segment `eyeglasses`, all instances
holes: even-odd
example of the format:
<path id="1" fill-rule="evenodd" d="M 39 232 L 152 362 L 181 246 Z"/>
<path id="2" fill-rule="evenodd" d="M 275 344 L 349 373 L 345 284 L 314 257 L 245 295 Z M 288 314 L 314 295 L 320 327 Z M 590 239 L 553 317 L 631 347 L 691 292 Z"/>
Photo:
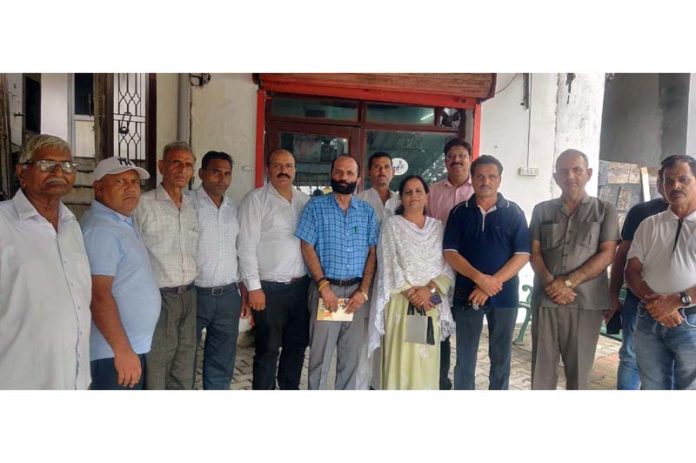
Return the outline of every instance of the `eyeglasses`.
<path id="1" fill-rule="evenodd" d="M 72 161 L 60 161 L 45 159 L 40 160 L 31 160 L 22 164 L 25 165 L 36 164 L 41 172 L 51 172 L 55 169 L 56 165 L 59 165 L 63 172 L 69 174 L 75 172 L 76 167 L 76 163 Z"/>

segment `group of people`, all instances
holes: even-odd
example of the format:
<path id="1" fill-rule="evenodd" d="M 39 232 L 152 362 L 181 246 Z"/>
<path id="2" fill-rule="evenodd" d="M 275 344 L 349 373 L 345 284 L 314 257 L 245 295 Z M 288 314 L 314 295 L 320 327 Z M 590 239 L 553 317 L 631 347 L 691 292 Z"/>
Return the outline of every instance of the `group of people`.
<path id="1" fill-rule="evenodd" d="M 478 346 L 485 316 L 489 331 L 490 389 L 509 388 L 512 341 L 518 310 L 519 271 L 529 262 L 535 274 L 532 302 L 532 389 L 556 389 L 561 358 L 568 389 L 587 389 L 602 322 L 621 312 L 624 332 L 619 375 L 619 388 L 696 389 L 696 254 L 696 160 L 684 155 L 664 159 L 657 184 L 664 198 L 637 206 L 629 213 L 620 238 L 617 212 L 610 203 L 588 195 L 584 189 L 593 172 L 584 153 L 566 149 L 556 160 L 554 177 L 562 196 L 536 205 L 528 227 L 523 209 L 499 193 L 504 165 L 492 155 L 471 159 L 471 145 L 455 137 L 443 149 L 447 178 L 429 185 L 418 175 L 405 176 L 395 192 L 389 188 L 394 175 L 390 154 L 378 151 L 371 156 L 366 170 L 372 187 L 356 194 L 362 166 L 350 155 L 338 155 L 330 165 L 331 193 L 310 198 L 294 186 L 296 158 L 289 150 L 275 150 L 266 159 L 267 184 L 248 193 L 238 207 L 225 193 L 231 184 L 234 161 L 226 152 L 208 151 L 201 160 L 199 189 L 188 191 L 197 160 L 188 143 L 167 144 L 157 165 L 163 181 L 154 190 L 141 194 L 141 184 L 150 174 L 127 159 L 114 157 L 101 160 L 94 171 L 94 201 L 79 223 L 61 200 L 74 185 L 78 169 L 66 142 L 51 135 L 38 135 L 26 143 L 15 171 L 22 187 L 11 200 L 0 203 L 0 389 L 193 389 L 196 365 L 202 363 L 203 389 L 229 389 L 233 377 L 240 318 L 250 317 L 254 328 L 253 389 L 298 389 L 308 347 L 308 389 L 475 389 Z M 450 376 L 450 335 L 456 336 L 456 357 L 453 385 Z M 619 298 L 625 269 L 628 292 L 624 303 Z M 205 331 L 202 362 L 195 356 Z M 613 263 L 611 285 L 606 270 Z"/>

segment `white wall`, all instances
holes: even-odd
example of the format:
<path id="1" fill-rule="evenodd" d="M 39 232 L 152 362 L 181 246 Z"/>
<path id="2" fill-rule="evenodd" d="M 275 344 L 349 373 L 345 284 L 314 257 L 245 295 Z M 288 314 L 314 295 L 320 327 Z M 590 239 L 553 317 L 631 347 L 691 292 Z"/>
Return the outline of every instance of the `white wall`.
<path id="1" fill-rule="evenodd" d="M 9 104 L 9 113 L 10 135 L 11 142 L 17 145 L 22 145 L 22 130 L 23 120 L 21 116 L 15 116 L 15 114 L 20 114 L 24 111 L 22 109 L 23 103 L 22 91 L 23 89 L 23 79 L 22 74 L 6 74 Z"/>
<path id="2" fill-rule="evenodd" d="M 238 205 L 244 195 L 254 187 L 256 120 L 257 85 L 253 82 L 251 74 L 212 74 L 211 82 L 202 87 L 191 87 L 192 104 L 191 109 L 191 145 L 198 159 L 197 168 L 203 155 L 209 150 L 224 151 L 230 154 L 235 162 L 232 185 L 228 193 Z M 198 178 L 195 185 L 200 185 Z"/>
<path id="3" fill-rule="evenodd" d="M 691 74 L 690 77 L 689 91 L 688 106 L 687 132 L 686 139 L 686 154 L 696 157 L 696 74 Z"/>
<path id="4" fill-rule="evenodd" d="M 69 106 L 68 101 L 69 91 L 69 74 L 45 73 L 41 75 L 41 132 L 45 134 L 49 134 L 57 136 L 65 140 L 69 140 Z"/>
<path id="5" fill-rule="evenodd" d="M 483 103 L 481 127 L 481 154 L 491 154 L 503 163 L 504 169 L 500 191 L 509 199 L 521 206 L 529 222 L 535 204 L 559 196 L 560 192 L 552 177 L 556 155 L 565 149 L 575 148 L 587 153 L 591 165 L 597 173 L 599 157 L 599 142 L 604 90 L 604 74 L 577 74 L 572 84 L 569 98 L 565 74 L 531 74 L 530 80 L 529 110 L 522 105 L 524 88 L 522 74 L 498 74 L 495 97 Z M 520 273 L 521 283 L 533 284 L 533 274 L 528 264 Z M 538 176 L 523 176 L 519 174 L 520 167 L 538 168 Z M 588 194 L 595 195 L 597 191 L 596 174 L 587 187 Z"/>
<path id="6" fill-rule="evenodd" d="M 179 98 L 178 83 L 179 75 L 172 73 L 159 73 L 156 78 L 157 80 L 157 105 L 156 122 L 157 126 L 156 131 L 156 155 L 157 159 L 161 159 L 164 146 L 169 143 L 178 140 L 178 112 Z M 157 175 L 157 182 L 161 182 L 161 175 L 158 170 Z"/>

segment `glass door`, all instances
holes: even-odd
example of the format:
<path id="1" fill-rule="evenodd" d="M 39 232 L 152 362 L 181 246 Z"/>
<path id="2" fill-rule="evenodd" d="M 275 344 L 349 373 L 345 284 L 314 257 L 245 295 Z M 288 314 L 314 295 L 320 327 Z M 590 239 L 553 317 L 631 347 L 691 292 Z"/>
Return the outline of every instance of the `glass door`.
<path id="1" fill-rule="evenodd" d="M 351 155 L 361 166 L 361 173 L 364 172 L 362 161 L 363 157 L 362 152 L 360 129 L 346 126 L 312 124 L 285 122 L 279 122 L 269 125 L 267 144 L 266 159 L 270 153 L 277 149 L 285 149 L 292 152 L 297 157 L 296 176 L 295 184 L 304 192 L 311 195 L 325 194 L 331 191 L 330 182 L 330 167 L 333 160 L 340 155 Z"/>

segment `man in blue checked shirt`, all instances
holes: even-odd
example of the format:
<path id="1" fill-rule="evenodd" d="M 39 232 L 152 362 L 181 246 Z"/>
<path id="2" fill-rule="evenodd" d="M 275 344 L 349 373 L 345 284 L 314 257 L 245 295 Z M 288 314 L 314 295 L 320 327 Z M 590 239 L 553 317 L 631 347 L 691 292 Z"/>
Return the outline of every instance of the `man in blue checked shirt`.
<path id="1" fill-rule="evenodd" d="M 304 260 L 313 280 L 309 290 L 310 324 L 310 344 L 308 389 L 326 389 L 332 356 L 337 347 L 336 389 L 356 389 L 360 351 L 365 341 L 366 326 L 369 320 L 368 307 L 369 292 L 376 265 L 376 247 L 378 240 L 378 226 L 373 208 L 366 202 L 352 196 L 360 177 L 360 167 L 356 160 L 348 155 L 341 155 L 334 160 L 331 167 L 331 178 L 332 194 L 313 198 L 304 209 L 295 235 L 301 239 L 301 247 Z M 347 298 L 346 313 L 353 314 L 352 322 L 317 321 L 319 297 L 330 310 L 337 311 L 339 298 Z"/>

